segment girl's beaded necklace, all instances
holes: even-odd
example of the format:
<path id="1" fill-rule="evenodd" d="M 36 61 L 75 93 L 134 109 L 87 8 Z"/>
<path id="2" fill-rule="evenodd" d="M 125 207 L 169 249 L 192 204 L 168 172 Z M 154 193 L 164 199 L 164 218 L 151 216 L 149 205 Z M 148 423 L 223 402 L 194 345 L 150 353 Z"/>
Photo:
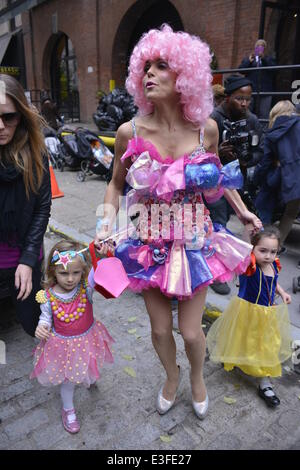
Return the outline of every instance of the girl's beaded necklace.
<path id="1" fill-rule="evenodd" d="M 51 308 L 54 315 L 61 321 L 67 323 L 73 322 L 79 319 L 84 315 L 86 308 L 87 299 L 86 292 L 86 286 L 81 283 L 80 290 L 80 299 L 77 307 L 74 311 L 70 313 L 66 313 L 63 307 L 58 305 L 58 299 L 61 303 L 62 300 L 53 292 L 53 289 L 49 289 L 50 299 Z M 75 300 L 78 295 L 78 288 L 75 293 L 71 299 L 63 301 L 63 303 L 70 304 Z"/>

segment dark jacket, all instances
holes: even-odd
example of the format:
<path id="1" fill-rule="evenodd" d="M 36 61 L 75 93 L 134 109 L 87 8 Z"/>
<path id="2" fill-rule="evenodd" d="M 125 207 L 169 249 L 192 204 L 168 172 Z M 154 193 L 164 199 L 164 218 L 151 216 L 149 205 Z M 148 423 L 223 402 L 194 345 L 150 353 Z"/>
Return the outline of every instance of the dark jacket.
<path id="1" fill-rule="evenodd" d="M 280 163 L 281 177 L 281 197 L 284 204 L 295 199 L 300 199 L 300 116 L 279 116 L 276 120 L 272 128 L 266 132 L 265 137 L 264 155 L 259 165 L 256 167 L 254 176 L 257 183 L 262 184 L 268 174 L 274 167 L 274 163 L 277 159 Z"/>
<path id="2" fill-rule="evenodd" d="M 252 155 L 251 164 L 255 164 L 259 161 L 263 154 L 264 145 L 263 142 L 264 136 L 262 127 L 256 115 L 247 110 L 246 118 L 248 131 L 254 131 L 258 134 L 259 138 L 259 145 L 251 151 Z M 223 142 L 222 136 L 224 129 L 224 119 L 230 120 L 230 118 L 226 111 L 226 108 L 223 103 L 215 108 L 212 113 L 210 117 L 215 120 L 218 126 L 219 134 L 219 141 L 218 146 Z M 221 162 L 224 164 L 225 162 Z"/>
<path id="3" fill-rule="evenodd" d="M 30 192 L 29 200 L 27 197 L 24 206 L 19 237 L 19 241 L 21 249 L 21 255 L 19 263 L 34 267 L 39 259 L 40 251 L 43 243 L 43 239 L 47 226 L 50 215 L 51 203 L 52 199 L 48 157 L 44 157 L 43 162 L 45 170 L 41 186 L 37 194 Z"/>
<path id="4" fill-rule="evenodd" d="M 248 57 L 245 57 L 239 66 L 239 68 L 253 68 L 253 71 L 245 72 L 241 72 L 249 79 L 250 79 L 253 84 L 253 91 L 273 91 L 273 84 L 274 80 L 275 72 L 270 71 L 266 70 L 259 70 L 260 67 L 257 67 L 257 63 L 254 59 L 251 63 Z M 261 59 L 261 67 L 276 66 L 276 61 L 272 57 L 266 56 Z"/>

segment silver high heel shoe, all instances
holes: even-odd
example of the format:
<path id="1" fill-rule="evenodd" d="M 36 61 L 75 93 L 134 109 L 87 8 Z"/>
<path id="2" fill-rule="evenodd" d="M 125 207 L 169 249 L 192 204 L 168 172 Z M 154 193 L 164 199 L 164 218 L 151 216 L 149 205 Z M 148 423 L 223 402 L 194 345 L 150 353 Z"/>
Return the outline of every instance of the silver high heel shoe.
<path id="1" fill-rule="evenodd" d="M 207 394 L 206 397 L 204 401 L 200 402 L 195 402 L 193 399 L 192 402 L 193 408 L 195 413 L 200 420 L 203 420 L 207 414 L 208 408 L 209 399 Z"/>
<path id="2" fill-rule="evenodd" d="M 179 374 L 178 383 L 177 389 L 175 393 L 174 399 L 170 401 L 164 398 L 162 393 L 163 391 L 163 385 L 161 388 L 158 393 L 156 404 L 156 408 L 159 414 L 163 415 L 164 414 L 168 412 L 172 407 L 173 406 L 176 399 L 177 393 L 181 379 L 181 371 L 180 366 L 178 366 L 179 370 Z"/>

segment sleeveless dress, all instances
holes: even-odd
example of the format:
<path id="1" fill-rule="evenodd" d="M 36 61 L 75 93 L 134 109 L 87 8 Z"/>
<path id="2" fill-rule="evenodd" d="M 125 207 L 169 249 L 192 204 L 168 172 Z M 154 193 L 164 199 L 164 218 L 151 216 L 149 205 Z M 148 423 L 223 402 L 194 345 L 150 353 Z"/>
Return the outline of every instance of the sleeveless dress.
<path id="1" fill-rule="evenodd" d="M 269 376 L 274 377 L 281 376 L 281 363 L 287 360 L 291 355 L 291 342 L 290 325 L 287 304 L 274 305 L 274 299 L 280 265 L 278 261 L 273 263 L 274 276 L 266 276 L 258 266 L 253 265 L 249 267 L 245 274 L 240 276 L 240 283 L 238 295 L 233 298 L 224 312 L 212 325 L 207 335 L 207 344 L 211 361 L 224 363 L 224 369 L 230 371 L 236 366 L 248 375 L 259 377 Z"/>
<path id="2" fill-rule="evenodd" d="M 77 286 L 74 296 L 67 300 L 63 299 L 51 289 L 40 291 L 38 295 L 45 298 L 38 302 L 46 304 L 46 308 L 52 313 L 52 327 L 49 339 L 41 341 L 34 351 L 34 369 L 30 378 L 36 378 L 43 385 L 57 385 L 67 381 L 77 384 L 83 383 L 87 388 L 100 377 L 99 368 L 103 366 L 105 362 L 113 363 L 110 346 L 113 341 L 104 325 L 93 317 L 93 308 L 88 290 L 92 289 L 85 283 L 81 283 Z"/>
<path id="3" fill-rule="evenodd" d="M 127 149 L 121 160 L 131 159 L 132 163 L 127 174 L 126 212 L 139 212 L 138 221 L 130 232 L 130 236 L 120 237 L 117 243 L 115 254 L 122 262 L 130 281 L 129 288 L 137 293 L 149 288 L 159 288 L 164 295 L 181 299 L 189 299 L 197 292 L 215 281 L 225 282 L 230 280 L 237 274 L 244 272 L 249 263 L 252 246 L 237 238 L 220 226 L 213 226 L 207 209 L 203 202 L 203 194 L 207 202 L 214 202 L 222 196 L 225 188 L 233 189 L 242 187 L 243 179 L 237 160 L 222 167 L 218 155 L 205 152 L 202 132 L 200 136 L 200 144 L 191 154 L 185 155 L 175 160 L 169 157 L 162 158 L 153 144 L 137 136 L 134 121 L 132 121 L 134 138 L 129 141 Z"/>

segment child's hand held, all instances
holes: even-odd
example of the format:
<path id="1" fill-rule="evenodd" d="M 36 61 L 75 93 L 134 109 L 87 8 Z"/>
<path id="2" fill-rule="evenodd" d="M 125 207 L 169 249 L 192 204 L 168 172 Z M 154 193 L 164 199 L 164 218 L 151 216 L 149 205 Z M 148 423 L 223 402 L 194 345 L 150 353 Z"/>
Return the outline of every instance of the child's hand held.
<path id="1" fill-rule="evenodd" d="M 48 339 L 50 335 L 50 327 L 45 325 L 38 325 L 35 332 L 35 336 L 40 340 L 48 340 Z"/>
<path id="2" fill-rule="evenodd" d="M 290 304 L 291 302 L 291 296 L 286 292 L 284 292 L 282 296 L 283 302 L 286 304 Z"/>

